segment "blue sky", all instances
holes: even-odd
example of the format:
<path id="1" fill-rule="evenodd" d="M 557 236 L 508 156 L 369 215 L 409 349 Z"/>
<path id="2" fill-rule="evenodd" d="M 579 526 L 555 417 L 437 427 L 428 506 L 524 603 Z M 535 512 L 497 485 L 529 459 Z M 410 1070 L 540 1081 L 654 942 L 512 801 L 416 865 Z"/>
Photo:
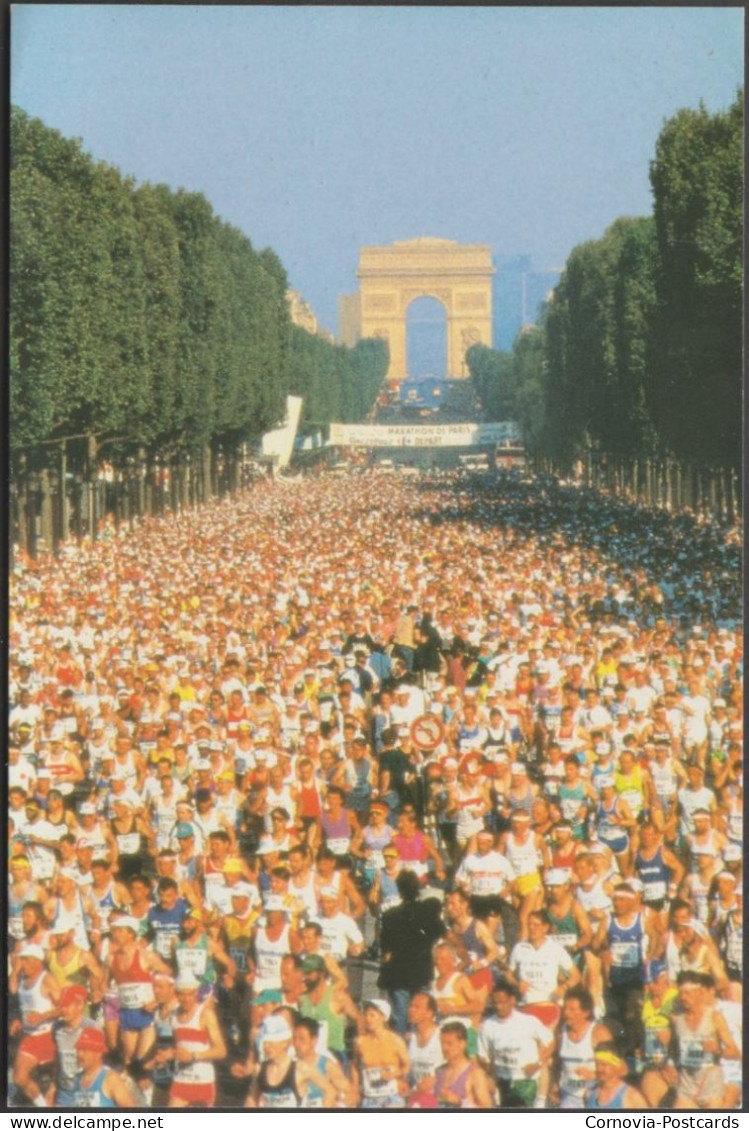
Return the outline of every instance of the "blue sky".
<path id="1" fill-rule="evenodd" d="M 12 101 L 136 178 L 204 192 L 219 215 L 243 229 L 257 247 L 272 246 L 324 325 L 337 329 L 337 295 L 354 289 L 359 246 L 427 235 L 489 243 L 495 253 L 531 253 L 538 268 L 561 266 L 575 243 L 598 237 L 617 216 L 651 212 L 648 166 L 662 121 L 683 106 L 727 107 L 743 80 L 743 12 L 737 8 L 424 8 L 19 5 L 11 13 Z"/>

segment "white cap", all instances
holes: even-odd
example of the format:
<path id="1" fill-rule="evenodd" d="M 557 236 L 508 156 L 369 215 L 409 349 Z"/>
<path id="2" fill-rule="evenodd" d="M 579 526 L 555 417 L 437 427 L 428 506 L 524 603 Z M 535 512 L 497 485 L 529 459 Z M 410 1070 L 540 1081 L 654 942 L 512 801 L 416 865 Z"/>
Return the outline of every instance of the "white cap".
<path id="1" fill-rule="evenodd" d="M 272 1014 L 266 1018 L 261 1025 L 259 1037 L 261 1045 L 266 1042 L 286 1041 L 292 1039 L 292 1033 L 285 1016 Z"/>
<path id="2" fill-rule="evenodd" d="M 19 958 L 35 958 L 42 961 L 45 961 L 45 954 L 44 950 L 40 945 L 31 943 L 26 943 L 19 952 Z"/>
<path id="3" fill-rule="evenodd" d="M 380 1012 L 387 1022 L 391 1016 L 391 1008 L 388 1002 L 383 999 L 369 999 L 364 1002 L 364 1008 L 371 1007 L 375 1008 L 379 1012 Z"/>
<path id="4" fill-rule="evenodd" d="M 231 898 L 246 898 L 251 899 L 253 895 L 253 887 L 249 883 L 240 881 L 239 883 L 227 889 L 229 891 Z"/>
<path id="5" fill-rule="evenodd" d="M 110 921 L 110 927 L 123 927 L 132 931 L 137 936 L 140 932 L 141 925 L 139 920 L 133 916 L 124 915 Z"/>
<path id="6" fill-rule="evenodd" d="M 609 787 L 614 789 L 615 785 L 615 777 L 610 774 L 605 774 L 598 777 L 598 785 L 600 789 Z"/>
<path id="7" fill-rule="evenodd" d="M 331 886 L 325 886 L 320 891 L 320 896 L 324 898 L 339 899 L 339 893 L 335 887 Z"/>
<path id="8" fill-rule="evenodd" d="M 279 911 L 287 913 L 288 909 L 285 904 L 282 896 L 274 894 L 268 897 L 265 903 L 265 911 Z"/>
<path id="9" fill-rule="evenodd" d="M 196 990 L 200 988 L 200 982 L 193 973 L 185 972 L 179 974 L 176 980 L 176 990 Z"/>
<path id="10" fill-rule="evenodd" d="M 510 767 L 511 771 L 511 774 L 517 775 L 527 773 L 526 768 L 524 764 L 519 762 L 512 762 Z"/>
<path id="11" fill-rule="evenodd" d="M 544 882 L 546 886 L 562 885 L 570 881 L 570 873 L 569 869 L 558 868 L 554 868 L 546 872 L 544 878 Z"/>

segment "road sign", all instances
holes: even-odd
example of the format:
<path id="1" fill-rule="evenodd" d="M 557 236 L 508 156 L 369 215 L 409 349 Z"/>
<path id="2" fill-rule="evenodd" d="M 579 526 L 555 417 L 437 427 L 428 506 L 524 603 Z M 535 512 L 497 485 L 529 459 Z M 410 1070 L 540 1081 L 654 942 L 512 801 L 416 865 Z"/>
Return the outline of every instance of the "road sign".
<path id="1" fill-rule="evenodd" d="M 445 735 L 445 726 L 435 715 L 425 714 L 416 718 L 412 723 L 410 732 L 412 741 L 422 751 L 432 751 L 437 748 L 444 739 Z"/>

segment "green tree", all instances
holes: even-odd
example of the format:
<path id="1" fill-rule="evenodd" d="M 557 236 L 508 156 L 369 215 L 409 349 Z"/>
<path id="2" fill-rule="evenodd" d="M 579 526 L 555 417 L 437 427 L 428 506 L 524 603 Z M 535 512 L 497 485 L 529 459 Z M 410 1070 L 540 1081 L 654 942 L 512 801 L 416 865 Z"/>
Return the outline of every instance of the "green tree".
<path id="1" fill-rule="evenodd" d="M 710 115 L 703 105 L 697 110 L 683 109 L 666 122 L 660 134 L 650 172 L 659 258 L 652 381 L 649 387 L 651 409 L 664 440 L 678 454 L 739 466 L 741 453 L 742 259 L 743 173 L 743 110 L 741 93 L 728 111 Z"/>

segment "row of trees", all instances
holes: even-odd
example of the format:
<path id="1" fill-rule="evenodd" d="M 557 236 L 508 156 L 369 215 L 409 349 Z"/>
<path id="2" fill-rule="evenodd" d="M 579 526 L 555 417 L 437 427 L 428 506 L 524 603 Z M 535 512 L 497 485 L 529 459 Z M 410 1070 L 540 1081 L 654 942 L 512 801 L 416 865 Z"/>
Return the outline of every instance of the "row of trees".
<path id="1" fill-rule="evenodd" d="M 488 417 L 519 419 L 530 451 L 565 467 L 591 447 L 618 457 L 667 456 L 736 469 L 741 458 L 742 259 L 743 125 L 741 96 L 726 112 L 710 115 L 705 108 L 680 111 L 663 125 L 650 171 L 654 202 L 653 217 L 617 219 L 600 238 L 575 247 L 539 324 L 520 333 L 511 354 L 476 346 L 468 354 L 469 369 Z"/>
<path id="2" fill-rule="evenodd" d="M 187 474 L 186 496 L 204 498 L 237 480 L 237 462 L 244 445 L 282 421 L 288 392 L 305 397 L 305 418 L 319 426 L 333 419 L 360 421 L 374 402 L 387 368 L 387 346 L 365 340 L 350 350 L 291 326 L 286 295 L 288 278 L 273 250 L 257 251 L 244 233 L 219 219 L 203 195 L 141 183 L 86 155 L 81 145 L 13 107 L 11 122 L 11 169 L 10 440 L 13 480 L 23 496 L 25 475 L 60 476 L 65 482 L 96 477 L 104 461 L 115 478 L 138 469 L 141 477 Z"/>

